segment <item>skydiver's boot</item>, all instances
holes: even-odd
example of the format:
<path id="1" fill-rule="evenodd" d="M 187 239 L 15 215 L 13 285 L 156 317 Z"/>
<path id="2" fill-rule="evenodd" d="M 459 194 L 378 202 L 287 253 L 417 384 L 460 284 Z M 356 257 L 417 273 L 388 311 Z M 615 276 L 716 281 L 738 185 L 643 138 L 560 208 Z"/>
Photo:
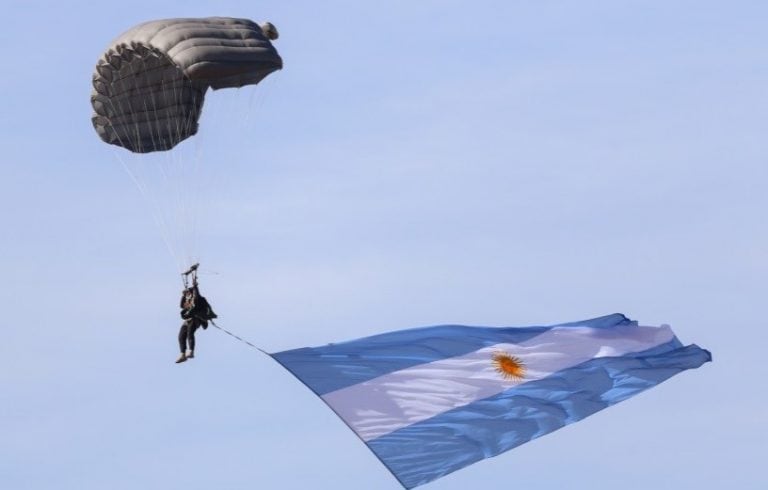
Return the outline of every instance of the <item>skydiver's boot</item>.
<path id="1" fill-rule="evenodd" d="M 187 354 L 186 355 L 186 359 L 193 359 L 194 357 L 194 350 L 189 350 Z"/>
<path id="2" fill-rule="evenodd" d="M 184 352 L 183 351 L 180 355 L 180 357 L 174 362 L 179 363 L 181 363 L 186 361 L 188 357 L 186 356 Z"/>

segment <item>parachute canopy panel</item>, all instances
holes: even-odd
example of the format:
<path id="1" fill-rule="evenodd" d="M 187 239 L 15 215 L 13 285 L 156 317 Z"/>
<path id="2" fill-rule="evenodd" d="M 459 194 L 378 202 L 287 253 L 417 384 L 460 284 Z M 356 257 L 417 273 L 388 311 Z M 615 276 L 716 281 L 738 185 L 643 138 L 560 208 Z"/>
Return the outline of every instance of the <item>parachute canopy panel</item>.
<path id="1" fill-rule="evenodd" d="M 269 22 L 263 27 L 248 19 L 212 17 L 158 20 L 139 24 L 118 37 L 98 60 L 93 78 L 92 104 L 94 112 L 92 119 L 96 131 L 104 141 L 140 153 L 168 150 L 196 133 L 206 90 L 239 87 L 256 84 L 272 72 L 282 68 L 282 60 L 270 40 L 276 38 L 276 29 Z"/>

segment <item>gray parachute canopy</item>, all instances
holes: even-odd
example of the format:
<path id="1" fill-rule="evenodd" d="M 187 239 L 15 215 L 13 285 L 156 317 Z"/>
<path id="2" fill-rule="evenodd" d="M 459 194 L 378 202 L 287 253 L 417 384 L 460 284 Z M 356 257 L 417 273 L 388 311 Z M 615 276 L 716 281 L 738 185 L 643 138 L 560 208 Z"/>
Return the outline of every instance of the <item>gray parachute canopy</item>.
<path id="1" fill-rule="evenodd" d="M 214 17 L 210 18 L 185 18 L 150 21 L 133 27 L 115 40 L 98 61 L 94 73 L 91 100 L 94 112 L 92 122 L 102 140 L 138 153 L 167 150 L 196 133 L 206 90 L 239 87 L 257 83 L 274 71 L 282 68 L 282 60 L 269 39 L 277 39 L 277 30 L 270 22 L 260 26 L 248 19 Z"/>

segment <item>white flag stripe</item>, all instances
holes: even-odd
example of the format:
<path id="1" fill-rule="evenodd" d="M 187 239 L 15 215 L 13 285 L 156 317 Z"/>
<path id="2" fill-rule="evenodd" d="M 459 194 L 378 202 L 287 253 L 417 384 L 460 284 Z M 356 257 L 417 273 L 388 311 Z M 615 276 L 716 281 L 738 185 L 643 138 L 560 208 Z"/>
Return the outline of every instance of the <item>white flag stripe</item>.
<path id="1" fill-rule="evenodd" d="M 450 410 L 500 393 L 516 385 L 544 378 L 558 371 L 572 367 L 594 358 L 619 356 L 652 348 L 672 340 L 674 336 L 669 327 L 641 327 L 629 325 L 606 329 L 583 327 L 556 327 L 519 344 L 497 344 L 463 355 L 416 366 L 398 371 L 326 394 L 322 397 L 363 440 L 367 441 L 414 423 L 425 420 Z M 521 381 L 504 379 L 496 370 L 492 360 L 493 354 L 503 352 L 521 359 L 525 367 L 525 378 Z"/>

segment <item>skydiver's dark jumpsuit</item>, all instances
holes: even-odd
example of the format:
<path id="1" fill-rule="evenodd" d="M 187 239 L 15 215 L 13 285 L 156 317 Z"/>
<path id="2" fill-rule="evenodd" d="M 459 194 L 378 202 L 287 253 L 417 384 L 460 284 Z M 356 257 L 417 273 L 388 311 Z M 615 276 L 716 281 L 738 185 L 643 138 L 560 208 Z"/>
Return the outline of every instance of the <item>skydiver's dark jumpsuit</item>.
<path id="1" fill-rule="evenodd" d="M 200 296 L 197 285 L 184 291 L 181 298 L 180 307 L 182 310 L 182 316 L 185 320 L 180 328 L 178 339 L 181 353 L 184 354 L 188 345 L 189 350 L 194 351 L 195 347 L 195 331 L 200 327 L 207 328 L 209 322 L 202 317 L 204 310 L 210 308 L 204 297 Z"/>

